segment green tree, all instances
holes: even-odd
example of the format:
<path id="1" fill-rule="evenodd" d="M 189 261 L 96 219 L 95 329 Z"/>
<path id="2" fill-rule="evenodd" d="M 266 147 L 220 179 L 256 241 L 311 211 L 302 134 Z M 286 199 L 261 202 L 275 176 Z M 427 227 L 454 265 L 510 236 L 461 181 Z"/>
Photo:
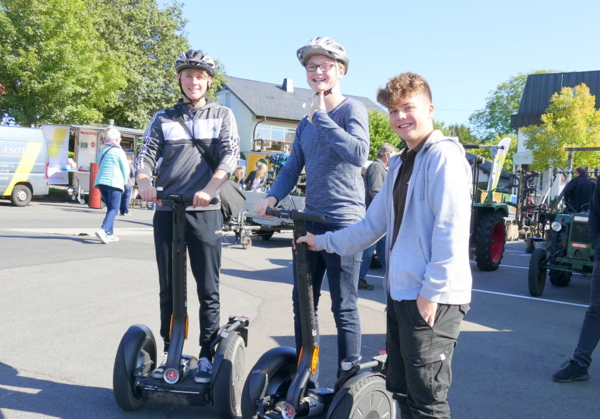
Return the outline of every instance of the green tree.
<path id="1" fill-rule="evenodd" d="M 518 112 L 528 74 L 524 74 L 519 73 L 518 75 L 511 78 L 507 81 L 497 86 L 496 90 L 492 91 L 486 100 L 486 105 L 484 109 L 474 112 L 469 118 L 469 122 L 473 126 L 475 134 L 479 139 L 487 143 L 492 142 L 496 136 L 505 137 L 510 134 L 516 134 L 516 130 L 511 127 L 511 115 Z M 529 74 L 544 74 L 549 72 L 544 70 L 539 70 Z"/>
<path id="2" fill-rule="evenodd" d="M 178 55 L 190 47 L 183 31 L 186 21 L 182 16 L 181 5 L 176 2 L 166 5 L 161 11 L 156 0 L 87 0 L 90 13 L 96 17 L 100 34 L 109 46 L 111 52 L 126 57 L 123 63 L 125 85 L 118 90 L 119 101 L 104 109 L 105 119 L 113 119 L 116 125 L 144 129 L 154 112 L 172 106 L 179 96 L 179 90 L 173 65 Z"/>
<path id="3" fill-rule="evenodd" d="M 114 104 L 118 99 L 117 91 L 125 85 L 124 56 L 119 53 L 109 53 L 108 47 L 96 29 L 95 20 L 88 15 L 86 0 L 0 0 L 0 84 L 5 85 L 5 93 L 0 100 L 0 112 L 5 116 L 10 116 L 17 124 L 26 125 L 45 123 L 96 123 L 102 120 L 101 109 Z"/>
<path id="4" fill-rule="evenodd" d="M 388 143 L 400 149 L 404 148 L 406 144 L 392 129 L 389 122 L 389 118 L 387 113 L 383 111 L 375 109 L 368 109 L 369 124 L 370 146 L 369 160 L 374 160 L 377 156 L 377 152 L 380 146 L 387 142 Z"/>
<path id="5" fill-rule="evenodd" d="M 523 128 L 523 133 L 528 137 L 525 141 L 525 146 L 532 151 L 533 157 L 532 169 L 537 170 L 545 170 L 556 167 L 566 169 L 568 162 L 568 153 L 564 150 L 568 147 L 600 147 L 600 110 L 596 110 L 596 97 L 590 94 L 588 86 L 583 83 L 573 88 L 565 87 L 552 95 L 550 105 L 541 118 L 542 124 Z M 600 163 L 600 158 L 597 153 L 573 153 L 573 167 L 598 167 Z"/>

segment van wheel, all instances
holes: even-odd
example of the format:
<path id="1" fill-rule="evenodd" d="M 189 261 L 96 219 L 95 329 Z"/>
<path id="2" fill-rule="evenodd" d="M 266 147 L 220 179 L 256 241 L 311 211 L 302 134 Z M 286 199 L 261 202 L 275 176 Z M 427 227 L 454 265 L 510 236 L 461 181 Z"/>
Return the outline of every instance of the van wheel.
<path id="1" fill-rule="evenodd" d="M 30 202 L 32 198 L 32 192 L 27 186 L 23 185 L 16 185 L 13 189 L 12 193 L 10 198 L 13 205 L 20 207 L 27 206 Z"/>

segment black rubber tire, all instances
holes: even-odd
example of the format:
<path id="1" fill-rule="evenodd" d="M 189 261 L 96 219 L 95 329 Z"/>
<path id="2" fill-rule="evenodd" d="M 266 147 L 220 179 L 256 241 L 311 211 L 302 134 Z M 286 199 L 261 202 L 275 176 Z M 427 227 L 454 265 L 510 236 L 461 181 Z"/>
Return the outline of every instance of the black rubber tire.
<path id="1" fill-rule="evenodd" d="M 504 252 L 506 237 L 505 224 L 503 214 L 499 212 L 484 214 L 480 219 L 476 227 L 475 234 L 475 256 L 477 267 L 482 271 L 492 271 L 497 270 L 501 262 Z"/>
<path id="2" fill-rule="evenodd" d="M 245 378 L 245 355 L 244 342 L 242 337 L 237 335 L 228 346 L 212 388 L 212 401 L 214 409 L 218 417 L 224 419 L 230 419 L 238 416 L 240 409 L 241 395 Z"/>
<path id="3" fill-rule="evenodd" d="M 120 343 L 115 359 L 113 374 L 113 390 L 115 401 L 120 408 L 126 411 L 132 411 L 139 410 L 144 404 L 140 390 L 135 385 L 135 380 L 134 373 L 136 369 L 142 366 L 145 362 L 152 361 L 152 365 L 156 366 L 156 343 L 152 334 L 148 340 L 145 332 L 141 329 L 136 329 L 133 325 L 123 337 Z M 125 342 L 128 342 L 136 347 L 137 351 L 134 351 L 135 359 L 132 371 L 128 371 L 127 364 L 125 346 Z"/>
<path id="4" fill-rule="evenodd" d="M 27 206 L 30 202 L 32 198 L 32 192 L 30 188 L 25 185 L 16 185 L 13 189 L 10 198 L 12 204 L 18 207 L 22 207 Z"/>
<path id="5" fill-rule="evenodd" d="M 267 394 L 285 393 L 296 372 L 296 364 L 289 364 L 280 368 L 269 376 L 269 381 L 266 387 L 273 387 L 273 383 L 278 383 L 278 388 L 270 390 L 267 388 Z M 250 380 L 246 379 L 243 390 L 241 406 L 242 410 L 242 419 L 258 419 L 258 415 L 255 415 L 256 409 L 256 404 L 257 400 L 250 400 L 250 391 L 249 386 Z"/>
<path id="6" fill-rule="evenodd" d="M 240 241 L 243 248 L 246 249 L 252 247 L 252 239 L 248 236 L 243 236 Z"/>
<path id="7" fill-rule="evenodd" d="M 274 231 L 263 230 L 259 230 L 258 232 L 257 230 L 257 236 L 260 237 L 261 240 L 266 241 L 270 239 L 273 235 L 274 233 Z"/>
<path id="8" fill-rule="evenodd" d="M 551 284 L 557 287 L 564 287 L 568 286 L 571 280 L 572 273 L 567 271 L 556 270 L 550 269 L 549 272 L 549 279 Z"/>
<path id="9" fill-rule="evenodd" d="M 529 266 L 528 277 L 528 283 L 530 295 L 537 297 L 542 295 L 546 280 L 546 262 L 547 258 L 546 249 L 536 248 L 532 253 Z"/>
<path id="10" fill-rule="evenodd" d="M 395 413 L 396 403 L 391 394 L 386 389 L 385 379 L 381 376 L 377 375 L 371 375 L 353 385 L 344 396 L 342 400 L 334 406 L 331 407 L 327 414 L 328 419 L 344 418 L 353 419 L 376 418 L 396 418 Z"/>

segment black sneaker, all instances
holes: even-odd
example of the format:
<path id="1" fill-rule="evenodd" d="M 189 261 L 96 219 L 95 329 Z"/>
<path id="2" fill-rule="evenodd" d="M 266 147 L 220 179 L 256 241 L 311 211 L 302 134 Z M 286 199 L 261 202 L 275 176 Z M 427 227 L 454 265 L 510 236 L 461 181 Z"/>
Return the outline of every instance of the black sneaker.
<path id="1" fill-rule="evenodd" d="M 573 360 L 569 360 L 562 365 L 560 370 L 553 375 L 553 380 L 559 382 L 564 383 L 568 383 L 574 381 L 582 381 L 586 380 L 590 378 L 587 368 L 583 367 L 577 361 Z"/>
<path id="2" fill-rule="evenodd" d="M 374 289 L 374 285 L 369 284 L 365 279 L 361 278 L 360 277 L 358 284 L 358 289 L 365 290 L 372 290 Z"/>
<path id="3" fill-rule="evenodd" d="M 202 357 L 199 361 L 197 367 L 194 378 L 195 383 L 210 383 L 212 374 L 212 363 L 206 357 Z"/>
<path id="4" fill-rule="evenodd" d="M 151 374 L 152 378 L 158 379 L 162 379 L 165 371 L 168 358 L 168 352 L 164 352 L 162 360 L 159 366 L 154 370 L 153 370 Z"/>

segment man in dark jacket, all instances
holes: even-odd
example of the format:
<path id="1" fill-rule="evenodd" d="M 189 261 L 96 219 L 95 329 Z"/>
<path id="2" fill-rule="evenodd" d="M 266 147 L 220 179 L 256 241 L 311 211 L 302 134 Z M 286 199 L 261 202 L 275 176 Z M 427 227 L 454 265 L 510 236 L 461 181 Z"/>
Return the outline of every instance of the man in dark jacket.
<path id="1" fill-rule="evenodd" d="M 205 99 L 217 67 L 211 57 L 199 50 L 190 50 L 181 54 L 175 63 L 178 83 L 183 96 L 174 108 L 159 111 L 153 116 L 143 137 L 144 142 L 136 163 L 137 181 L 141 198 L 149 203 L 157 200 L 157 187 L 162 187 L 164 191 L 193 197 L 192 207 L 186 208 L 186 243 L 191 267 L 197 286 L 197 292 L 200 303 L 199 321 L 200 325 L 200 349 L 198 366 L 194 378 L 197 383 L 207 383 L 211 381 L 212 364 L 211 343 L 218 333 L 220 318 L 219 273 L 221 262 L 221 230 L 223 222 L 219 202 L 213 202 L 213 198 L 218 197 L 220 188 L 237 166 L 239 155 L 239 139 L 235 119 L 230 109 Z M 161 335 L 165 344 L 162 361 L 151 375 L 158 379 L 163 378 L 167 361 L 170 342 L 170 323 L 173 310 L 172 274 L 171 270 L 172 256 L 173 212 L 168 205 L 162 205 L 158 200 L 158 207 L 153 219 L 154 237 L 160 287 Z M 154 185 L 151 180 L 155 174 L 156 178 Z M 157 170 L 159 158 L 162 162 Z"/>
<path id="2" fill-rule="evenodd" d="M 583 206 L 590 203 L 590 200 L 594 191 L 595 185 L 588 176 L 586 168 L 578 167 L 576 170 L 577 176 L 566 185 L 562 193 L 570 208 L 567 209 L 576 212 L 580 212 L 583 210 Z"/>
<path id="3" fill-rule="evenodd" d="M 600 339 L 600 183 L 596 182 L 595 188 L 590 202 L 589 223 L 590 243 L 594 246 L 595 252 L 595 262 L 591 280 L 590 305 L 585 315 L 579 338 L 578 344 L 575 350 L 573 358 L 564 363 L 561 369 L 553 375 L 553 379 L 559 382 L 566 383 L 574 381 L 581 381 L 589 379 L 588 369 L 592 360 L 591 356 L 597 345 Z"/>

